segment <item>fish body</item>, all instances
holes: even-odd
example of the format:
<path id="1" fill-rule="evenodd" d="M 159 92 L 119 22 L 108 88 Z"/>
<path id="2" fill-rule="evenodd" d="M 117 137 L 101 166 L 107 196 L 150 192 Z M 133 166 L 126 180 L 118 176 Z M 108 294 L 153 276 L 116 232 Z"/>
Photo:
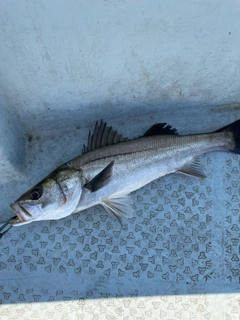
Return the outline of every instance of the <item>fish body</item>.
<path id="1" fill-rule="evenodd" d="M 157 124 L 151 127 L 142 137 L 130 141 L 120 135 L 105 123 L 96 124 L 93 134 L 89 133 L 88 146 L 84 146 L 83 154 L 61 166 L 12 204 L 11 207 L 17 216 L 9 222 L 14 225 L 19 225 L 41 220 L 59 219 L 96 205 L 101 204 L 113 218 L 120 220 L 120 216 L 130 216 L 132 212 L 132 202 L 129 194 L 156 179 L 173 172 L 185 174 L 203 179 L 205 177 L 200 168 L 198 157 L 202 154 L 213 151 L 232 151 L 240 154 L 240 119 L 232 124 L 216 132 L 205 134 L 179 136 L 175 129 L 165 124 Z"/>

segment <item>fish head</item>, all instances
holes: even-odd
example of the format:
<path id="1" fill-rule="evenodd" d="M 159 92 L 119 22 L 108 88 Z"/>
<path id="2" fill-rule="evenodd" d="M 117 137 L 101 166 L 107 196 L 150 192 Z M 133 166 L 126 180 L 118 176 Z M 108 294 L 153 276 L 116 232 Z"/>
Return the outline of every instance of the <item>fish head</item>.
<path id="1" fill-rule="evenodd" d="M 13 203 L 10 206 L 17 216 L 8 223 L 15 225 L 20 225 L 41 220 L 53 220 L 62 218 L 73 213 L 81 197 L 84 181 L 81 171 L 68 169 L 66 170 L 57 170 L 32 188 L 24 194 L 17 200 Z"/>

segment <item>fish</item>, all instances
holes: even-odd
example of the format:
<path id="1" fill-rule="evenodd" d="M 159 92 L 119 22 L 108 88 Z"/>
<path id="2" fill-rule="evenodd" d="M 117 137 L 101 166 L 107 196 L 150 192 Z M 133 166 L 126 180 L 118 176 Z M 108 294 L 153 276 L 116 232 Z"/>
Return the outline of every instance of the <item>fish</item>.
<path id="1" fill-rule="evenodd" d="M 156 123 L 140 137 L 130 140 L 102 121 L 97 122 L 93 131 L 89 133 L 87 145 L 83 146 L 82 154 L 59 167 L 9 206 L 16 215 L 7 222 L 15 227 L 42 220 L 57 220 L 97 205 L 102 205 L 110 216 L 121 223 L 123 217 L 131 217 L 133 213 L 133 202 L 130 193 L 161 177 L 171 173 L 178 173 L 202 179 L 206 178 L 201 169 L 199 157 L 203 154 L 213 151 L 230 151 L 240 155 L 240 120 L 211 133 L 187 135 L 179 135 L 176 129 L 165 123 Z"/>

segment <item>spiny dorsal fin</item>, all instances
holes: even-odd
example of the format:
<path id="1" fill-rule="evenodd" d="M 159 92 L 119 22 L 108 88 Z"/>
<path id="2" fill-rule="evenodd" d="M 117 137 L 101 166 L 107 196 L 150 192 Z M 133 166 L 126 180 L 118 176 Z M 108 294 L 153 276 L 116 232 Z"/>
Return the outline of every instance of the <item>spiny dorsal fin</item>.
<path id="1" fill-rule="evenodd" d="M 122 142 L 128 141 L 128 139 L 123 137 L 116 131 L 111 128 L 113 127 L 108 127 L 106 122 L 103 122 L 101 119 L 100 125 L 97 121 L 93 132 L 94 133 L 89 132 L 88 140 L 88 144 L 87 146 L 83 145 L 83 153 L 85 153 L 93 150 L 96 149 L 110 145 L 116 144 Z"/>
<path id="2" fill-rule="evenodd" d="M 145 137 L 159 135 L 178 135 L 178 134 L 177 130 L 166 123 L 159 123 L 154 125 L 149 129 L 147 130 L 143 136 Z"/>

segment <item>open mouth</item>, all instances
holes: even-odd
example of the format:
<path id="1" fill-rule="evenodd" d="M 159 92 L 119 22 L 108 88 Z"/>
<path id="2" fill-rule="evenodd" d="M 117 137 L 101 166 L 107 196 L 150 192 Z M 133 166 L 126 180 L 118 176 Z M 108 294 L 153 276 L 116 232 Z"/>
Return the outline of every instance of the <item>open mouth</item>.
<path id="1" fill-rule="evenodd" d="M 22 222 L 18 216 L 14 216 L 16 217 L 12 217 L 8 222 L 10 225 L 14 225 Z"/>
<path id="2" fill-rule="evenodd" d="M 11 219 L 9 223 L 12 224 L 17 224 L 22 222 L 26 222 L 30 218 L 32 218 L 31 214 L 19 203 L 15 203 L 17 202 L 14 203 L 10 205 L 11 209 L 15 212 L 17 216 Z"/>

